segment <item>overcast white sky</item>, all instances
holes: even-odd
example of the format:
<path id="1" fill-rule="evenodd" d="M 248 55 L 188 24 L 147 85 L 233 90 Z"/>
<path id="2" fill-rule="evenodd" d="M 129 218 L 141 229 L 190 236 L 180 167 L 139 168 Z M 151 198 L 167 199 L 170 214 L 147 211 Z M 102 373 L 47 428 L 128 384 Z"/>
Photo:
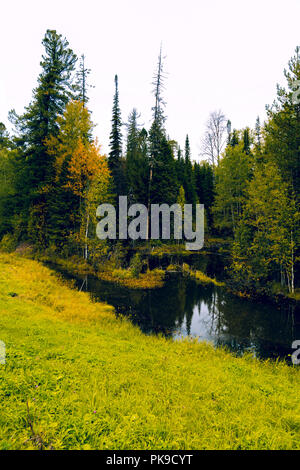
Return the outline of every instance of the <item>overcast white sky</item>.
<path id="1" fill-rule="evenodd" d="M 106 153 L 108 148 L 115 73 L 119 76 L 120 103 L 123 121 L 127 121 L 127 117 L 132 108 L 136 107 L 142 115 L 141 121 L 148 129 L 150 122 L 153 103 L 151 80 L 156 66 L 161 40 L 168 74 L 165 93 L 168 134 L 183 146 L 186 133 L 190 136 L 193 159 L 198 159 L 200 142 L 208 115 L 211 111 L 221 108 L 236 128 L 254 125 L 258 114 L 263 120 L 265 116 L 265 104 L 273 102 L 276 94 L 276 83 L 284 83 L 283 71 L 296 46 L 300 44 L 300 0 L 150 0 L 84 0 L 11 0 L 1 3 L 0 30 L 1 63 L 0 88 L 0 120 L 7 124 L 7 112 L 14 107 L 19 114 L 29 102 L 40 70 L 39 64 L 42 52 L 41 41 L 47 28 L 55 29 L 69 40 L 70 46 L 78 55 L 85 54 L 88 67 L 92 69 L 90 81 L 95 87 L 90 93 L 90 106 L 96 126 L 95 132 Z"/>

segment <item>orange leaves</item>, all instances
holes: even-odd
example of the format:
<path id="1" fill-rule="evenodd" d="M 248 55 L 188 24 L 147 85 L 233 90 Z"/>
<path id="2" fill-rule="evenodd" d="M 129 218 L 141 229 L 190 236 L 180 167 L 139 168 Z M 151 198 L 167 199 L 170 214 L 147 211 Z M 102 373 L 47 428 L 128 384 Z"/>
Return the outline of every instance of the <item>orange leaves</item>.
<path id="1" fill-rule="evenodd" d="M 86 188 L 93 182 L 102 179 L 109 180 L 110 175 L 106 158 L 100 154 L 100 149 L 96 142 L 84 144 L 80 138 L 77 145 L 71 156 L 68 167 L 69 179 L 67 185 L 72 191 L 76 195 L 83 197 Z"/>
<path id="2" fill-rule="evenodd" d="M 70 190 L 76 195 L 82 197 L 93 181 L 102 180 L 106 182 L 109 181 L 110 176 L 106 158 L 101 155 L 99 146 L 97 141 L 90 142 L 89 136 L 93 127 L 88 110 L 83 105 L 81 101 L 71 101 L 66 107 L 64 115 L 58 117 L 57 122 L 60 128 L 58 136 L 50 136 L 46 141 L 47 150 L 49 155 L 53 156 L 55 171 L 55 182 Z M 61 179 L 63 167 L 65 173 Z"/>
<path id="3" fill-rule="evenodd" d="M 102 201 L 106 201 L 110 196 L 110 173 L 106 157 L 102 155 L 97 141 L 91 141 L 91 131 L 93 127 L 88 110 L 78 101 L 71 101 L 67 105 L 63 116 L 59 116 L 57 120 L 59 131 L 58 136 L 50 136 L 45 142 L 48 153 L 52 158 L 55 175 L 52 182 L 54 195 L 62 200 L 56 200 L 56 206 L 61 208 L 69 199 L 72 206 L 72 213 L 68 214 L 66 222 L 70 231 L 73 231 L 69 238 L 76 244 L 81 244 L 87 257 L 87 245 L 91 236 L 95 237 L 95 233 L 92 229 L 96 223 L 96 208 Z M 71 192 L 73 197 L 69 197 Z"/>

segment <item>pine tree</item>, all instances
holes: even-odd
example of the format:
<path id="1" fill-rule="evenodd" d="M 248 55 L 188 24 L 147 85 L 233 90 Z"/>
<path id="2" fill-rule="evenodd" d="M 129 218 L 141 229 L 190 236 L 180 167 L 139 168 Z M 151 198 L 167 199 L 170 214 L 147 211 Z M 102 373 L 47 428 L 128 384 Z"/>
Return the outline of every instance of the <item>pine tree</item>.
<path id="1" fill-rule="evenodd" d="M 92 207 L 96 213 L 97 194 L 99 195 L 98 204 L 107 201 L 100 198 L 108 194 L 108 188 L 110 184 L 110 176 L 106 158 L 101 155 L 97 142 L 91 142 L 87 137 L 93 126 L 90 118 L 90 114 L 81 101 L 72 101 L 67 105 L 64 115 L 58 119 L 60 129 L 57 137 L 51 136 L 46 142 L 48 153 L 55 158 L 55 178 L 52 185 L 48 190 L 48 195 L 51 205 L 49 212 L 50 220 L 49 237 L 52 244 L 65 253 L 72 254 L 75 249 L 75 254 L 81 254 L 84 247 L 85 259 L 88 254 L 88 241 L 91 232 L 90 227 L 91 223 L 95 224 L 95 214 L 92 214 Z"/>
<path id="2" fill-rule="evenodd" d="M 162 56 L 162 50 L 161 48 L 158 60 L 157 72 L 154 76 L 153 86 L 154 87 L 153 91 L 155 99 L 155 104 L 152 109 L 153 113 L 153 122 L 151 128 L 149 132 L 149 142 L 150 150 L 149 148 L 150 158 L 150 186 L 152 179 L 153 169 L 156 164 L 158 160 L 158 155 L 160 151 L 160 146 L 162 141 L 166 138 L 164 126 L 165 118 L 163 111 L 163 107 L 165 104 L 162 97 L 162 91 L 164 87 L 164 76 Z"/>
<path id="3" fill-rule="evenodd" d="M 128 119 L 127 130 L 128 128 L 127 138 L 126 161 L 126 175 L 128 190 L 128 194 L 131 201 L 147 205 L 147 193 L 149 173 L 149 166 L 147 142 L 147 133 L 145 129 L 139 130 L 138 120 L 139 116 L 135 107 L 130 114 Z"/>
<path id="4" fill-rule="evenodd" d="M 235 129 L 234 129 L 231 135 L 230 142 L 230 146 L 232 147 L 236 147 L 234 146 L 238 145 L 240 139 L 239 138 L 238 131 Z"/>
<path id="5" fill-rule="evenodd" d="M 88 77 L 91 73 L 91 69 L 87 68 L 85 64 L 85 56 L 86 55 L 82 54 L 80 60 L 79 69 L 76 75 L 77 77 L 78 97 L 78 98 L 83 104 L 85 108 L 89 100 L 88 91 L 89 88 L 94 88 L 93 86 L 88 83 Z"/>
<path id="6" fill-rule="evenodd" d="M 259 154 L 261 151 L 262 147 L 262 143 L 261 128 L 259 115 L 256 120 L 255 129 L 255 142 L 256 150 Z"/>
<path id="7" fill-rule="evenodd" d="M 213 223 L 213 219 L 212 208 L 214 200 L 214 173 L 212 165 L 207 162 L 203 162 L 199 163 L 195 162 L 194 165 L 194 175 L 196 190 L 197 198 L 199 203 L 204 204 L 204 206 L 207 218 L 208 227 L 212 229 Z"/>
<path id="8" fill-rule="evenodd" d="M 1 121 L 0 124 L 0 148 L 7 148 L 11 145 L 10 142 L 9 135 L 7 131 L 6 127 Z"/>
<path id="9" fill-rule="evenodd" d="M 299 233 L 299 219 L 294 200 L 290 197 L 288 185 L 283 180 L 278 169 L 274 163 L 269 162 L 264 165 L 260 165 L 256 168 L 253 178 L 246 188 L 246 202 L 243 217 L 239 224 L 233 249 L 233 263 L 232 267 L 235 278 L 241 283 L 246 290 L 260 290 L 265 293 L 269 288 L 269 284 L 279 279 L 282 285 L 286 285 L 290 293 L 294 293 L 295 263 L 295 242 Z"/>
<path id="10" fill-rule="evenodd" d="M 46 229 L 47 223 L 47 202 L 44 189 L 53 179 L 54 175 L 53 158 L 47 152 L 45 141 L 51 135 L 57 135 L 58 131 L 57 116 L 63 114 L 66 105 L 73 96 L 76 90 L 73 84 L 73 74 L 77 58 L 69 46 L 68 42 L 54 30 L 48 30 L 42 42 L 45 50 L 41 63 L 42 71 L 39 76 L 37 88 L 33 92 L 33 99 L 23 115 L 19 116 L 12 110 L 10 117 L 16 126 L 18 133 L 15 141 L 20 150 L 19 172 L 16 184 L 16 188 L 20 198 L 17 203 L 16 211 L 22 214 L 25 236 L 31 212 L 35 220 L 30 222 L 32 227 L 35 223 L 40 227 L 41 233 L 40 238 L 46 245 L 47 241 Z"/>
<path id="11" fill-rule="evenodd" d="M 160 203 L 173 204 L 176 200 L 178 189 L 176 176 L 175 163 L 172 148 L 166 137 L 164 125 L 165 119 L 163 108 L 165 104 L 162 95 L 162 91 L 164 88 L 164 70 L 162 56 L 162 49 L 160 49 L 157 70 L 155 74 L 153 83 L 154 87 L 153 91 L 155 99 L 155 104 L 152 109 L 153 113 L 153 122 L 149 132 L 149 163 L 150 169 L 148 195 L 148 210 L 151 203 Z"/>
<path id="12" fill-rule="evenodd" d="M 110 136 L 110 146 L 111 150 L 109 154 L 109 160 L 108 158 L 109 166 L 114 181 L 115 191 L 118 196 L 126 194 L 125 181 L 124 169 L 124 165 L 122 161 L 122 137 L 121 126 L 122 128 L 121 114 L 119 102 L 118 77 L 119 76 L 115 75 L 115 93 L 113 102 L 112 123 L 112 130 Z"/>
<path id="13" fill-rule="evenodd" d="M 186 198 L 187 203 L 195 205 L 197 200 L 196 193 L 194 175 L 193 168 L 191 160 L 191 153 L 189 139 L 188 135 L 186 136 L 185 145 L 185 160 L 184 183 L 184 187 Z"/>
<path id="14" fill-rule="evenodd" d="M 177 158 L 175 161 L 176 174 L 179 187 L 181 186 L 185 187 L 186 182 L 185 175 L 185 160 L 183 156 L 182 155 L 182 151 L 180 147 L 181 146 L 178 146 L 177 153 Z"/>
<path id="15" fill-rule="evenodd" d="M 289 62 L 287 70 L 283 71 L 288 85 L 287 89 L 278 85 L 277 90 L 277 99 L 272 106 L 267 106 L 267 111 L 269 120 L 266 124 L 265 150 L 272 158 L 277 165 L 285 181 L 289 183 L 292 189 L 295 193 L 299 203 L 300 197 L 300 102 L 298 98 L 299 92 L 299 86 L 294 83 L 300 80 L 300 48 L 297 47 L 294 55 Z"/>
<path id="16" fill-rule="evenodd" d="M 82 207 L 82 198 L 74 190 L 75 184 L 70 184 L 71 179 L 70 168 L 71 163 L 78 154 L 78 148 L 81 147 L 81 154 L 86 155 L 83 148 L 88 148 L 90 144 L 89 136 L 93 127 L 89 113 L 81 101 L 71 101 L 67 105 L 63 116 L 58 117 L 59 132 L 57 136 L 50 136 L 45 142 L 48 154 L 54 159 L 55 176 L 52 183 L 47 189 L 47 198 L 49 202 L 49 207 L 48 211 L 49 217 L 49 241 L 60 249 L 67 244 L 71 232 L 75 233 L 79 231 L 80 218 L 80 214 Z M 78 188 L 79 182 L 78 178 L 76 185 Z M 78 169 L 82 168 L 78 164 Z M 83 186 L 86 183 L 82 181 Z"/>
<path id="17" fill-rule="evenodd" d="M 245 128 L 243 132 L 243 150 L 246 154 L 250 154 L 251 149 L 250 132 L 249 128 Z"/>
<path id="18" fill-rule="evenodd" d="M 238 223 L 242 216 L 245 203 L 245 194 L 248 182 L 251 178 L 253 166 L 253 157 L 244 151 L 244 144 L 242 141 L 233 147 L 228 146 L 217 170 L 216 175 L 215 200 L 214 203 L 215 223 L 219 228 L 227 230 L 230 234 L 234 234 L 237 227 Z"/>

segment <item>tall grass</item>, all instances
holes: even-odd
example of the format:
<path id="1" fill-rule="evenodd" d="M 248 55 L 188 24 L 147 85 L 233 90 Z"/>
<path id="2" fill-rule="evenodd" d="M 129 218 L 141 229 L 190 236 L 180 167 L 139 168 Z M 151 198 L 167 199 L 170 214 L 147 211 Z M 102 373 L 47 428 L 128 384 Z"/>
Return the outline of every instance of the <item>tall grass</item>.
<path id="1" fill-rule="evenodd" d="M 73 290 L 48 269 L 37 262 L 12 255 L 0 254 L 0 339 L 6 343 L 7 359 L 5 365 L 0 365 L 0 449 L 274 449 L 295 449 L 300 447 L 299 369 L 280 363 L 260 362 L 250 357 L 237 358 L 222 349 L 215 350 L 211 345 L 187 340 L 180 342 L 144 335 L 127 321 L 116 319 L 111 306 L 92 302 L 87 294 Z"/>

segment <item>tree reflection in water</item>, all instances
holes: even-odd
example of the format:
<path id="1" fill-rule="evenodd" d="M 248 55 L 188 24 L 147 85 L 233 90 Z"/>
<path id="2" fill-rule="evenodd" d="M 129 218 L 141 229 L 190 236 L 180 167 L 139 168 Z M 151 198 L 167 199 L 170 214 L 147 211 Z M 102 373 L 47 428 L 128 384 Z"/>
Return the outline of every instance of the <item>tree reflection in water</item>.
<path id="1" fill-rule="evenodd" d="M 224 288 L 211 285 L 199 285 L 194 281 L 175 274 L 170 277 L 162 288 L 147 290 L 130 289 L 89 276 L 80 278 L 62 273 L 66 277 L 75 278 L 78 288 L 89 291 L 94 299 L 105 301 L 114 306 L 116 311 L 116 315 L 125 315 L 146 334 L 159 333 L 177 339 L 187 336 L 197 337 L 201 340 L 211 341 L 216 345 L 225 345 L 231 350 L 239 354 L 248 351 L 261 358 L 287 358 L 293 351 L 291 347 L 293 341 L 300 338 L 300 309 L 291 303 L 276 305 L 270 303 L 244 300 L 230 294 Z M 206 269 L 212 266 L 206 264 Z M 209 275 L 216 275 L 211 271 Z"/>

